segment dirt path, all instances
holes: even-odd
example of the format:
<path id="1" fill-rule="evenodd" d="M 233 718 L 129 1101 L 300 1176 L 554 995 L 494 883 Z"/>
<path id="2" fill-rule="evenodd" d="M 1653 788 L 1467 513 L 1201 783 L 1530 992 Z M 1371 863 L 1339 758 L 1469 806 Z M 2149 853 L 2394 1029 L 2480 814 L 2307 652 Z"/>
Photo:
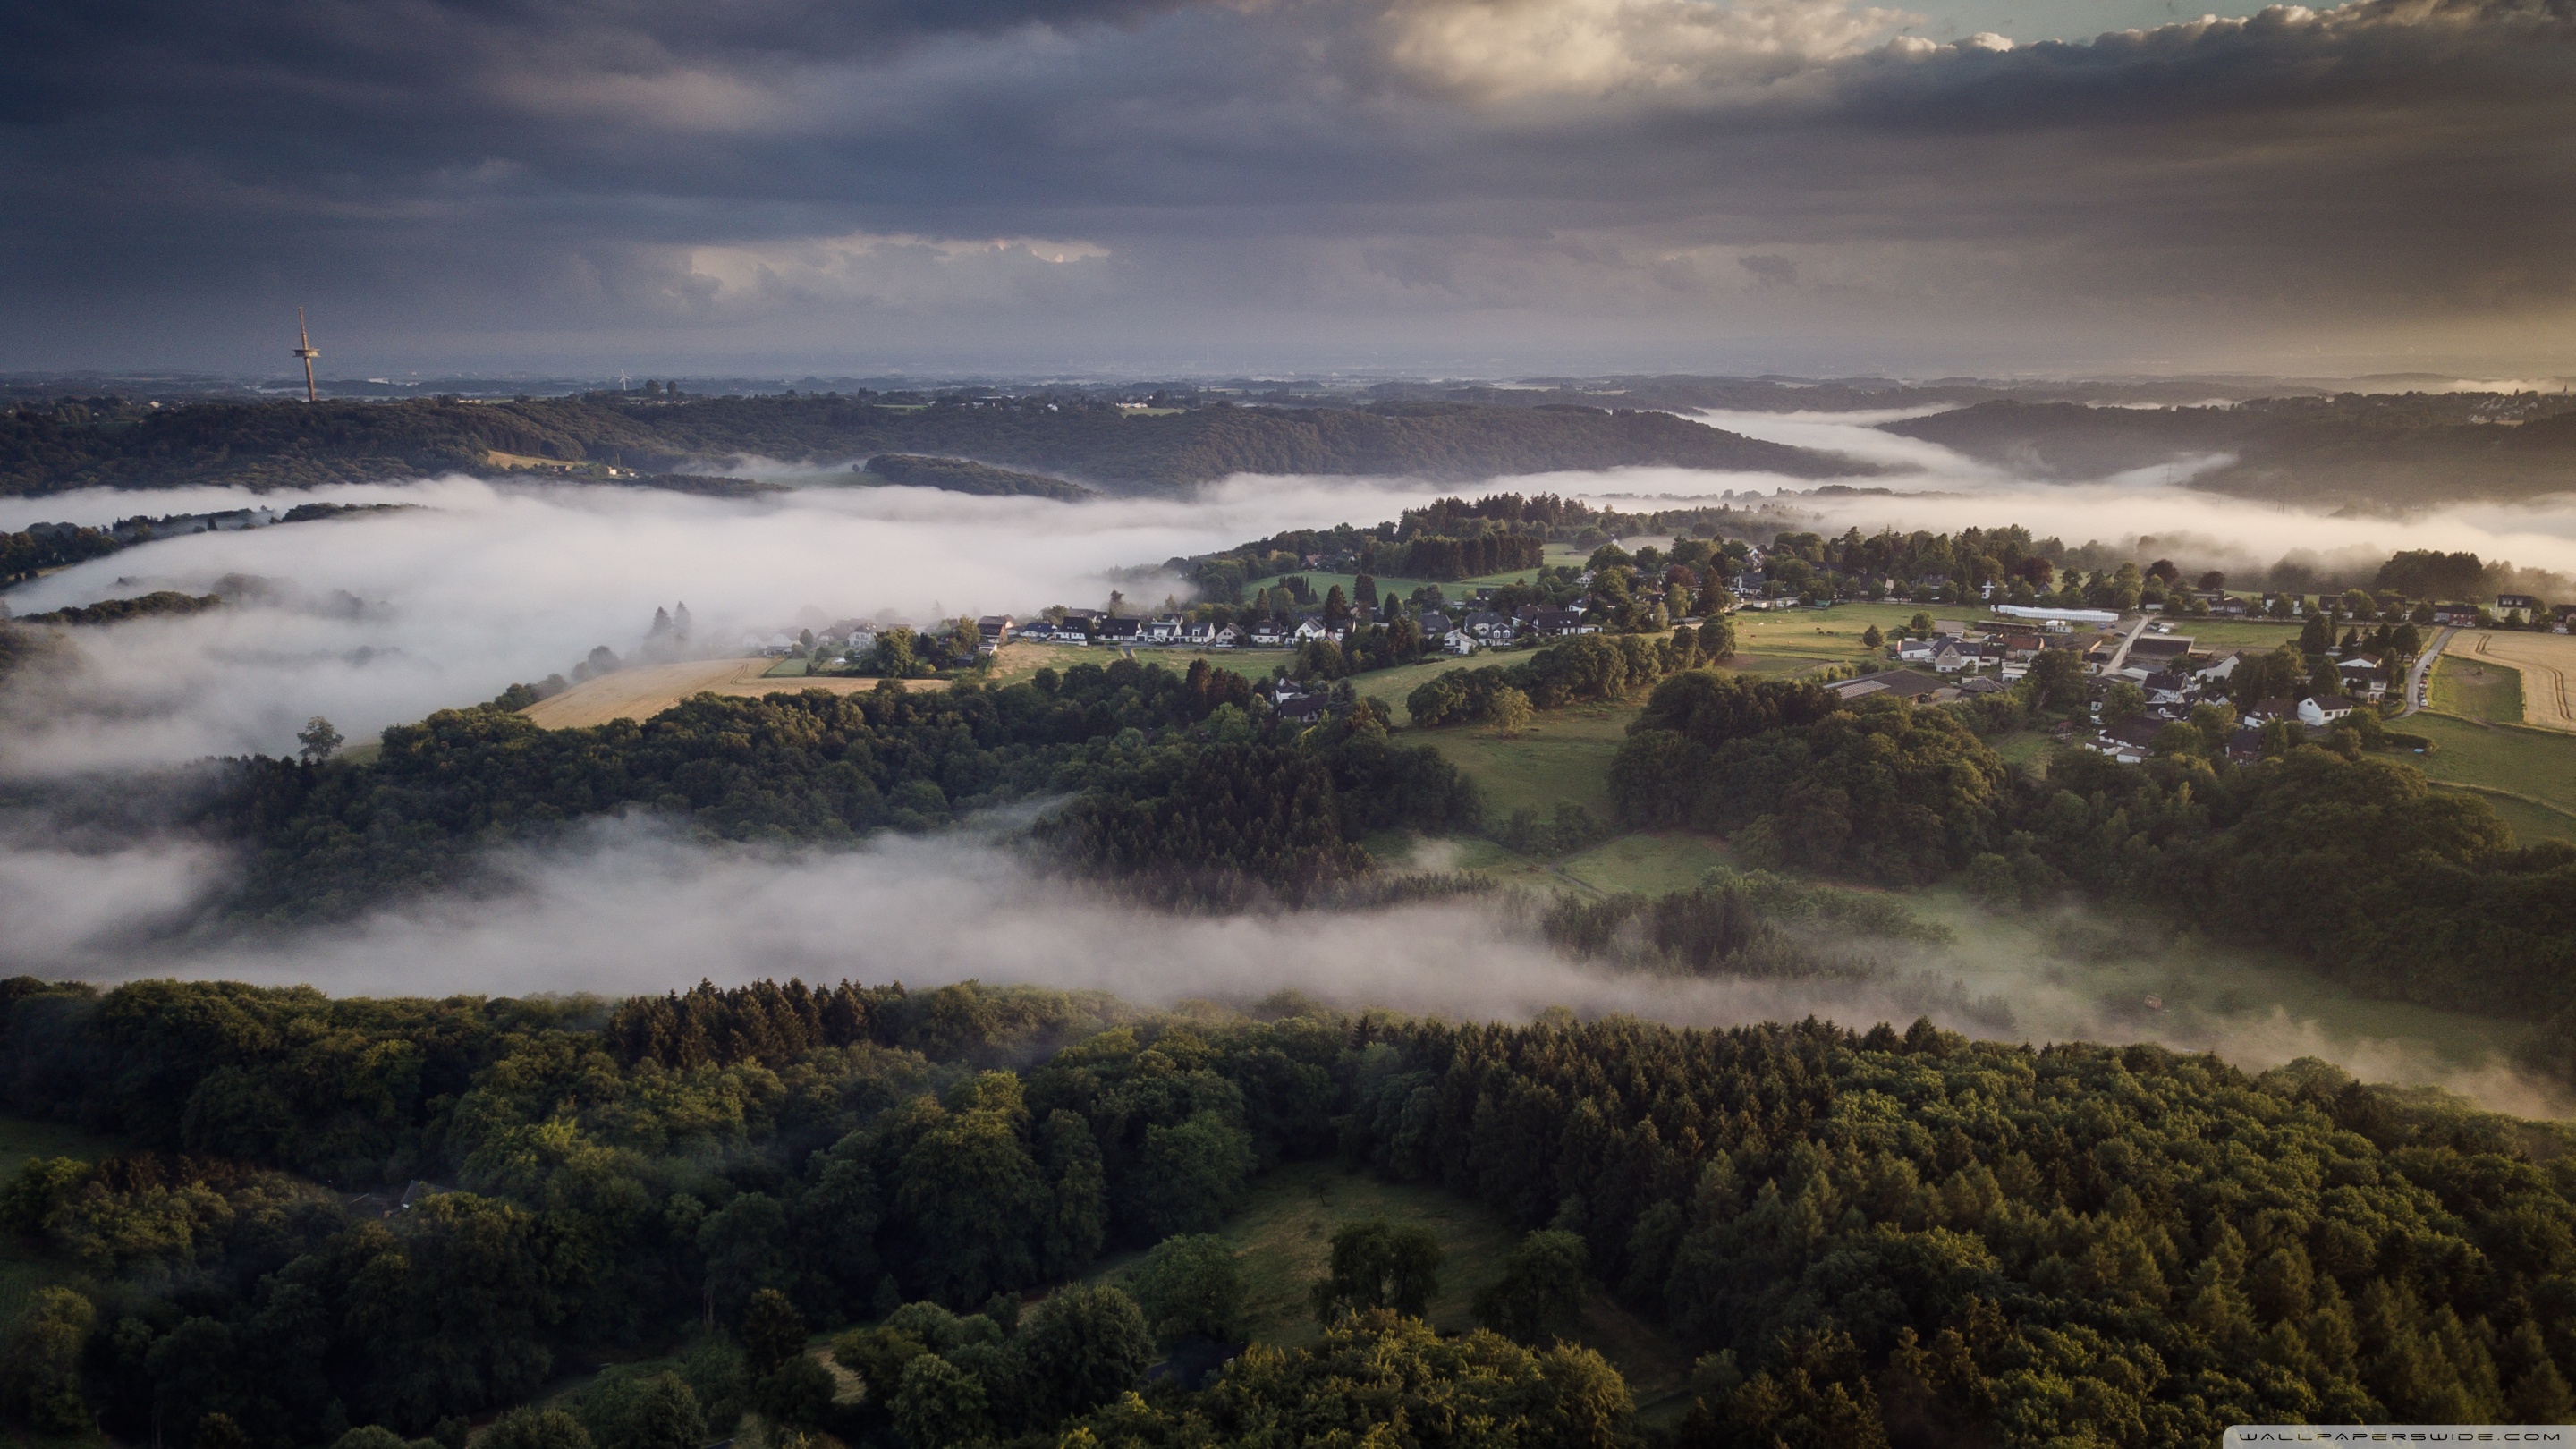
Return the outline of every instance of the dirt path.
<path id="1" fill-rule="evenodd" d="M 530 720 L 548 729 L 594 726 L 621 718 L 643 721 L 700 692 L 754 698 L 773 693 L 821 689 L 842 695 L 875 689 L 877 679 L 850 677 L 762 677 L 775 661 L 763 658 L 738 658 L 638 667 L 594 678 L 521 711 Z M 908 689 L 945 688 L 945 680 L 909 680 Z"/>
<path id="2" fill-rule="evenodd" d="M 2576 732 L 2576 668 L 2576 636 L 2480 629 L 2463 631 L 2452 641 L 2451 652 L 2476 656 L 2518 671 L 2522 677 L 2524 722 L 2539 728 Z"/>

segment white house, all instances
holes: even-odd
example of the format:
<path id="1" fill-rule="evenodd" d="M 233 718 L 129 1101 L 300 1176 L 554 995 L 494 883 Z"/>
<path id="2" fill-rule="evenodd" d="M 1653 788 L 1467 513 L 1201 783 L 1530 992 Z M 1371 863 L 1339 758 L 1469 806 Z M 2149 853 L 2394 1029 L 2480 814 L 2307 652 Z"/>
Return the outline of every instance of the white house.
<path id="1" fill-rule="evenodd" d="M 2355 707 L 2350 699 L 2339 695 L 2321 695 L 2302 699 L 2297 706 L 2297 716 L 2301 722 L 2312 727 L 2321 727 L 2350 715 Z"/>
<path id="2" fill-rule="evenodd" d="M 1477 637 L 1463 629 L 1451 629 L 1442 638 L 1442 646 L 1450 653 L 1462 656 L 1473 654 L 1481 643 Z"/>
<path id="3" fill-rule="evenodd" d="M 1178 642 L 1182 635 L 1183 621 L 1176 616 L 1165 615 L 1152 618 L 1141 627 L 1138 643 L 1171 644 Z"/>

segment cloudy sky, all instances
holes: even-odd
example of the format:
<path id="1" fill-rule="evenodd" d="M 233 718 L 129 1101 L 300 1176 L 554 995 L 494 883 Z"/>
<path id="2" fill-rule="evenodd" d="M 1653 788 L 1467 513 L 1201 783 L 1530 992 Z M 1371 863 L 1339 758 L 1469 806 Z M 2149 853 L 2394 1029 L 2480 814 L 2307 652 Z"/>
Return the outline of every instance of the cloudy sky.
<path id="1" fill-rule="evenodd" d="M 1402 369 L 1480 373 L 1673 367 L 1802 371 L 2575 371 L 2570 290 L 2576 171 L 2576 12 L 2563 0 L 2393 0 L 2197 17 L 2164 0 L 1959 0 L 1912 9 L 1803 0 L 285 0 L 9 1 L 0 14 L 0 368 L 282 368 L 295 305 L 312 308 L 328 374 L 381 376 L 416 369 Z"/>

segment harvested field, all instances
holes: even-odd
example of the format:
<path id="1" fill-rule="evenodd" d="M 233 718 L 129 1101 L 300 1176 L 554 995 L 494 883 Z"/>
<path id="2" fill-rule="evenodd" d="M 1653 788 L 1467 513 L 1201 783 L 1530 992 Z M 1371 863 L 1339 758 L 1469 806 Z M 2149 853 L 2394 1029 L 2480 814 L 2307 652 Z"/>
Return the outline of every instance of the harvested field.
<path id="1" fill-rule="evenodd" d="M 2576 636 L 2468 629 L 2455 636 L 2444 652 L 2447 657 L 2458 656 L 2490 661 L 2521 673 L 2524 722 L 2541 728 L 2576 732 L 2576 647 Z"/>
<path id="2" fill-rule="evenodd" d="M 743 697 L 821 689 L 840 695 L 875 689 L 877 679 L 861 677 L 764 678 L 774 661 L 763 658 L 735 658 L 649 666 L 617 671 L 585 682 L 521 711 L 528 719 L 548 729 L 589 727 L 620 718 L 643 721 L 701 692 Z M 946 680 L 908 680 L 908 689 L 946 688 Z"/>

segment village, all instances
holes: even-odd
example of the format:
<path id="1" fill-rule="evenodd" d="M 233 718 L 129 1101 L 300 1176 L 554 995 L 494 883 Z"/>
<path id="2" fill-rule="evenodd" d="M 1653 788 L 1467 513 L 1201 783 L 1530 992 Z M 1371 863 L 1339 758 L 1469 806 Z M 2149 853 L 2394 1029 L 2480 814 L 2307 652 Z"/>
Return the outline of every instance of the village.
<path id="1" fill-rule="evenodd" d="M 880 641 L 901 630 L 901 658 L 919 657 L 918 671 L 975 667 L 1014 643 L 1146 651 L 1281 651 L 1265 692 L 1275 704 L 1323 697 L 1332 677 L 1380 666 L 1314 670 L 1312 646 L 1397 637 L 1407 652 L 1397 662 L 1527 648 L 1585 634 L 1655 632 L 1733 616 L 1759 630 L 1759 620 L 1921 602 L 1931 607 L 1899 625 L 1864 632 L 1864 655 L 1813 672 L 1830 691 L 1851 703 L 1880 696 L 1928 706 L 2006 694 L 2037 669 L 2080 686 L 2093 729 L 2062 727 L 2065 739 L 2127 764 L 2147 759 L 2168 727 L 2188 723 L 2242 762 L 2264 753 L 2267 726 L 2302 734 L 2327 731 L 2356 713 L 2412 712 L 2408 671 L 2456 628 L 2569 632 L 2576 604 L 2550 608 L 2533 595 L 2500 592 L 2488 603 L 2394 604 L 2362 595 L 2229 592 L 2215 577 L 2124 607 L 2042 603 L 2006 579 L 1965 585 L 1940 575 L 1868 580 L 1857 600 L 1849 577 L 1804 582 L 1786 537 L 1770 550 L 1745 540 L 1643 542 L 1633 554 L 1616 544 L 1505 583 L 1379 591 L 1354 555 L 1314 554 L 1300 560 L 1320 577 L 1345 577 L 1318 597 L 1305 576 L 1278 576 L 1240 603 L 1180 601 L 1141 611 L 1113 593 L 1106 608 L 1053 606 L 1033 615 L 991 614 L 918 630 L 889 616 L 743 638 L 744 651 L 783 661 L 773 673 L 864 676 L 889 664 Z"/>

